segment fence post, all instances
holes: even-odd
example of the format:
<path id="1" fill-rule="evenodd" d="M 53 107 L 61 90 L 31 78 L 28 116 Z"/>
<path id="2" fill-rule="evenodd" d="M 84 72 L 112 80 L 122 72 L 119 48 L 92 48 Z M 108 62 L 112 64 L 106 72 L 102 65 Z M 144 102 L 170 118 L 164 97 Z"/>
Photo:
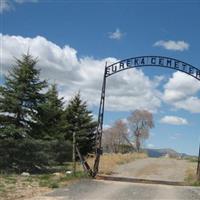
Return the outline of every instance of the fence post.
<path id="1" fill-rule="evenodd" d="M 200 144 L 199 147 L 199 153 L 198 158 L 197 171 L 197 178 L 200 182 Z"/>
<path id="2" fill-rule="evenodd" d="M 77 174 L 76 173 L 76 133 L 74 130 L 73 135 L 73 150 L 72 154 L 73 168 L 73 175 Z"/>

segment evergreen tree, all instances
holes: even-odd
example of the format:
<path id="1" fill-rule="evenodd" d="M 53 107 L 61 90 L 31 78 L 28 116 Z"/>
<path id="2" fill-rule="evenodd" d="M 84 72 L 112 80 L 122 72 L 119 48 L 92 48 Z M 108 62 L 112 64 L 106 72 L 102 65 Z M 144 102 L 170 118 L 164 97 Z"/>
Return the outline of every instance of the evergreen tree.
<path id="1" fill-rule="evenodd" d="M 54 139 L 63 139 L 62 130 L 62 125 L 63 105 L 63 98 L 59 98 L 56 84 L 52 84 L 46 94 L 46 98 L 45 102 L 39 105 L 39 107 L 36 119 L 37 123 L 34 128 L 34 134 L 33 134 L 35 138 L 51 140 Z"/>
<path id="2" fill-rule="evenodd" d="M 5 85 L 0 87 L 0 138 L 5 138 L 9 137 L 18 138 L 22 138 L 27 136 L 27 134 L 31 134 L 32 126 L 35 123 L 34 118 L 37 113 L 37 109 L 39 104 L 44 101 L 44 96 L 41 92 L 46 86 L 46 81 L 40 81 L 39 77 L 40 71 L 35 68 L 36 66 L 37 60 L 32 57 L 32 56 L 28 54 L 22 56 L 22 59 L 16 59 L 16 63 L 8 74 L 5 78 Z"/>
<path id="3" fill-rule="evenodd" d="M 95 131 L 97 123 L 93 120 L 92 115 L 92 114 L 87 108 L 87 104 L 81 100 L 80 93 L 78 93 L 71 99 L 65 111 L 64 117 L 66 120 L 66 136 L 65 134 L 66 139 L 73 141 L 72 140 L 73 132 L 77 133 L 76 134 L 76 143 L 82 155 L 87 155 L 87 153 L 93 152 L 95 144 Z"/>

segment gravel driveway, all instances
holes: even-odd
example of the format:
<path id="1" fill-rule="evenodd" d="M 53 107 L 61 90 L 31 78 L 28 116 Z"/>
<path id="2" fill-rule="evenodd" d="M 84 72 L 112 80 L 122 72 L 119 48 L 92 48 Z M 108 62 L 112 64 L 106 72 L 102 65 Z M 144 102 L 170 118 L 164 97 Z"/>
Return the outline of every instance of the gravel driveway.
<path id="1" fill-rule="evenodd" d="M 181 160 L 166 158 L 146 158 L 144 159 L 140 159 L 133 162 L 122 165 L 119 166 L 114 172 L 115 176 L 131 177 L 138 178 L 146 179 L 159 180 L 170 181 L 183 182 L 186 174 L 187 169 L 193 165 L 194 164 L 185 160 Z"/>
<path id="2" fill-rule="evenodd" d="M 31 200 L 200 200 L 200 189 L 195 187 L 175 186 L 158 185 L 142 184 L 131 183 L 119 182 L 104 181 L 88 180 L 83 180 L 79 182 L 66 188 L 62 188 L 58 189 L 53 192 L 42 197 L 38 197 Z"/>
<path id="3" fill-rule="evenodd" d="M 87 180 L 82 180 L 68 187 L 64 188 L 57 189 L 52 192 L 41 197 L 32 198 L 31 200 L 200 200 L 200 187 L 176 186 L 160 185 L 133 183 L 124 182 L 104 181 L 89 179 L 85 179 Z M 161 180 L 178 181 L 183 181 L 184 176 L 186 170 L 190 164 L 189 162 L 182 160 L 169 159 L 163 158 L 164 159 L 146 158 L 148 159 L 138 160 L 131 163 L 120 166 L 115 170 L 115 176 L 129 176 L 141 178 L 145 178 Z"/>

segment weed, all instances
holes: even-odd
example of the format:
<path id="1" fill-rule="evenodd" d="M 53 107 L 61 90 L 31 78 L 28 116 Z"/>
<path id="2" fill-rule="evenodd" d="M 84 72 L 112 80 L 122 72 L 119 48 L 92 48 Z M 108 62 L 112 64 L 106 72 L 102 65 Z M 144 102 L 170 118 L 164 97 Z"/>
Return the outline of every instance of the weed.
<path id="1" fill-rule="evenodd" d="M 200 186 L 200 182 L 198 179 L 197 181 L 196 169 L 195 171 L 195 167 L 193 164 L 193 166 L 189 168 L 186 172 L 186 176 L 185 181 L 187 185 L 194 186 Z"/>
<path id="2" fill-rule="evenodd" d="M 30 176 L 26 178 L 25 181 L 30 182 L 30 183 L 34 182 L 34 178 Z"/>
<path id="3" fill-rule="evenodd" d="M 42 180 L 48 180 L 53 176 L 50 174 L 42 174 L 44 175 L 39 175 L 38 178 Z"/>
<path id="4" fill-rule="evenodd" d="M 51 182 L 49 185 L 49 187 L 53 189 L 54 188 L 59 188 L 59 184 L 56 182 Z"/>
<path id="5" fill-rule="evenodd" d="M 49 181 L 45 180 L 40 180 L 39 182 L 39 186 L 42 187 L 48 187 L 49 185 Z"/>

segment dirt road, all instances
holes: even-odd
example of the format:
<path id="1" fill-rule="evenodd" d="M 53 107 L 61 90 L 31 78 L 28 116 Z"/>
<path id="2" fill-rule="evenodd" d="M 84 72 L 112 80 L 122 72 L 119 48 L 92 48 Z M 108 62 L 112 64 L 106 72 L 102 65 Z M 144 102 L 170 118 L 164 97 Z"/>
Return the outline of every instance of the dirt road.
<path id="1" fill-rule="evenodd" d="M 200 188 L 197 187 L 179 186 L 155 185 L 151 184 L 129 183 L 125 182 L 103 181 L 97 180 L 82 180 L 77 183 L 66 188 L 60 188 L 49 194 L 44 195 L 43 197 L 38 197 L 31 200 L 200 200 Z M 185 162 L 187 161 L 168 159 L 156 159 L 146 158 L 148 159 L 138 160 L 131 163 L 120 166 L 115 170 L 115 175 L 122 176 L 129 176 L 141 178 L 151 178 L 159 180 L 182 181 L 186 170 L 190 163 Z"/>
<path id="2" fill-rule="evenodd" d="M 158 180 L 170 181 L 183 182 L 186 174 L 187 169 L 191 167 L 194 164 L 185 160 L 180 160 L 168 158 L 146 158 L 144 159 L 140 159 L 136 161 L 122 165 L 119 166 L 114 172 L 115 176 L 131 177 Z"/>
<path id="3" fill-rule="evenodd" d="M 51 193 L 46 195 L 46 196 L 34 198 L 34 200 L 200 200 L 200 189 L 195 187 L 175 186 L 158 185 L 142 184 L 131 183 L 119 182 L 104 181 L 88 180 L 82 180 L 80 182 L 70 186 L 71 187 L 58 189 Z"/>

